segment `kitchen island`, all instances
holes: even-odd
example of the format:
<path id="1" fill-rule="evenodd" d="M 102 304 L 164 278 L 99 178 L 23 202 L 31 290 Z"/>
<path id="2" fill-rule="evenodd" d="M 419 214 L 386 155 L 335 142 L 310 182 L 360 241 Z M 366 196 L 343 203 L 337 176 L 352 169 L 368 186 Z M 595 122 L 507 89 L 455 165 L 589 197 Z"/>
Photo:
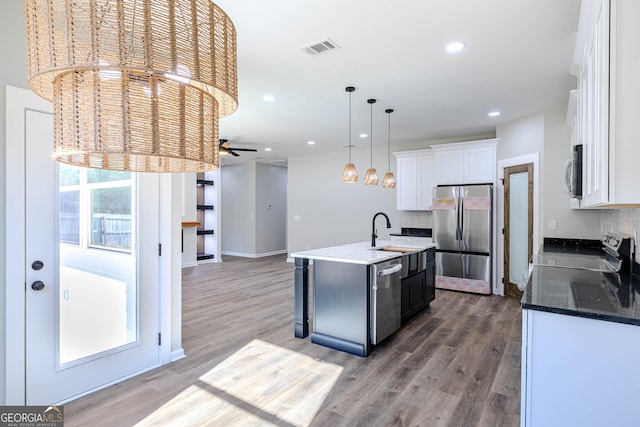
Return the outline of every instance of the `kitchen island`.
<path id="1" fill-rule="evenodd" d="M 590 426 L 614 425 L 619 426 L 638 426 L 637 408 L 638 364 L 640 357 L 640 280 L 637 263 L 629 271 L 607 272 L 564 267 L 565 257 L 571 261 L 567 265 L 599 265 L 592 252 L 586 253 L 583 258 L 576 250 L 563 252 L 557 250 L 539 255 L 554 261 L 546 265 L 534 265 L 522 299 L 522 347 L 521 426 L 569 425 Z"/>
<path id="2" fill-rule="evenodd" d="M 293 253 L 291 255 L 295 260 L 295 308 L 294 333 L 297 338 L 306 338 L 309 334 L 308 306 L 309 302 L 309 260 L 313 260 L 313 293 L 314 299 L 312 342 L 362 356 L 368 356 L 372 344 L 376 343 L 376 328 L 371 325 L 384 320 L 389 314 L 379 308 L 376 318 L 376 276 L 387 271 L 407 278 L 400 283 L 403 291 L 401 297 L 397 286 L 387 291 L 396 293 L 398 309 L 403 311 L 405 321 L 426 307 L 435 295 L 434 279 L 435 275 L 434 252 L 435 245 L 431 243 L 416 243 L 399 245 L 395 242 L 379 240 L 374 248 L 369 242 L 363 242 Z M 406 261 L 400 268 L 401 259 Z M 424 264 L 422 259 L 431 261 Z M 387 249 L 394 249 L 402 251 L 391 251 Z"/>

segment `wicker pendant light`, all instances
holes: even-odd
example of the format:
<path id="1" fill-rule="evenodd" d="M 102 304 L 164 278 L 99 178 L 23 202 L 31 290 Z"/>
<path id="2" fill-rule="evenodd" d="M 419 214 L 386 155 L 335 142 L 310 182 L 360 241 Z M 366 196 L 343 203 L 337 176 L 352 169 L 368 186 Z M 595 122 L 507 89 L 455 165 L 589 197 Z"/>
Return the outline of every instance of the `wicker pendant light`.
<path id="1" fill-rule="evenodd" d="M 358 179 L 357 171 L 355 166 L 351 159 L 351 147 L 352 149 L 351 136 L 352 131 L 351 128 L 351 94 L 355 91 L 355 87 L 349 86 L 344 89 L 349 93 L 349 133 L 348 138 L 349 160 L 345 166 L 343 171 L 342 180 L 343 183 L 356 183 Z"/>
<path id="2" fill-rule="evenodd" d="M 391 114 L 395 110 L 391 109 L 384 110 L 388 115 L 388 172 L 384 175 L 382 185 L 383 188 L 396 188 L 396 180 L 394 175 L 391 171 L 390 164 L 390 157 L 391 153 L 390 149 L 391 131 L 391 126 L 390 122 Z"/>
<path id="3" fill-rule="evenodd" d="M 208 0 L 24 0 L 27 33 L 29 85 L 35 93 L 54 103 L 54 158 L 62 162 L 88 167 L 139 172 L 197 172 L 219 168 L 218 119 L 237 110 L 237 64 L 235 27 L 223 10 Z"/>
<path id="4" fill-rule="evenodd" d="M 378 179 L 377 172 L 375 168 L 373 168 L 372 161 L 372 154 L 373 124 L 372 126 L 373 118 L 372 120 L 373 114 L 373 104 L 376 103 L 376 99 L 368 99 L 367 101 L 371 107 L 371 117 L 370 140 L 370 168 L 366 172 L 364 180 L 364 184 L 368 186 L 374 186 L 378 184 Z"/>

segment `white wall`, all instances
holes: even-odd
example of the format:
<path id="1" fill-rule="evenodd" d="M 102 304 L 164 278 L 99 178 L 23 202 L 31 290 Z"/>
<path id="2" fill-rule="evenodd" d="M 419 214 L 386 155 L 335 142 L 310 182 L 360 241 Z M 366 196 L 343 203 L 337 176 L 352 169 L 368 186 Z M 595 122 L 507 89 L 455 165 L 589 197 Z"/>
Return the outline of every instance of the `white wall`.
<path id="1" fill-rule="evenodd" d="M 527 116 L 497 127 L 496 134 L 501 140 L 497 148 L 497 157 L 498 161 L 536 153 L 540 153 L 540 190 L 539 210 L 541 214 L 537 220 L 539 241 L 543 242 L 543 237 L 554 237 L 600 239 L 600 213 L 596 211 L 574 210 L 570 208 L 568 194 L 564 189 L 564 163 L 569 157 L 569 129 L 565 122 L 565 111 L 563 107 Z M 557 229 L 553 231 L 547 228 L 549 219 L 556 219 Z"/>
<path id="2" fill-rule="evenodd" d="M 223 254 L 241 255 L 248 256 L 256 253 L 255 214 L 256 189 L 255 182 L 256 170 L 254 162 L 245 164 L 221 166 L 221 191 L 222 227 L 221 231 L 222 249 Z"/>
<path id="3" fill-rule="evenodd" d="M 545 140 L 544 155 L 544 179 L 543 183 L 544 195 L 543 233 L 544 237 L 552 237 L 569 238 L 576 237 L 592 239 L 600 239 L 601 235 L 600 221 L 601 212 L 597 210 L 574 210 L 569 207 L 570 197 L 565 185 L 565 163 L 570 157 L 570 141 L 569 128 L 565 120 L 565 109 L 545 110 L 544 117 L 544 136 Z M 550 230 L 548 226 L 549 220 L 556 220 L 557 230 Z"/>
<path id="4" fill-rule="evenodd" d="M 221 168 L 221 195 L 222 223 L 221 227 L 222 245 L 222 253 L 228 255 L 251 257 L 258 257 L 286 252 L 287 167 L 251 162 L 237 165 L 227 165 Z"/>
<path id="5" fill-rule="evenodd" d="M 281 253 L 286 250 L 287 190 L 287 168 L 279 166 L 257 163 L 256 168 L 256 254 L 266 254 Z"/>
<path id="6" fill-rule="evenodd" d="M 24 24 L 23 1 L 11 0 L 2 2 L 0 17 L 0 55 L 2 65 L 0 69 L 0 243 L 0 269 L 2 273 L 0 281 L 0 384 L 5 384 L 5 353 L 6 353 L 4 332 L 5 328 L 5 280 L 4 275 L 5 269 L 5 251 L 4 244 L 6 240 L 5 227 L 4 227 L 6 215 L 5 196 L 6 175 L 5 162 L 6 127 L 5 118 L 5 85 L 27 88 L 25 28 Z M 5 392 L 4 387 L 0 387 L 0 404 L 5 403 Z"/>
<path id="7" fill-rule="evenodd" d="M 196 179 L 196 173 L 184 173 L 182 180 L 184 184 L 183 196 L 184 202 L 182 206 L 182 215 L 181 220 L 184 222 L 193 222 L 197 221 L 197 212 L 195 208 L 197 203 L 196 190 L 197 192 Z M 197 265 L 197 227 L 182 227 L 182 267 L 188 267 Z"/>
<path id="8" fill-rule="evenodd" d="M 373 159 L 381 183 L 375 187 L 367 187 L 362 182 L 370 161 L 369 150 L 352 150 L 352 158 L 359 173 L 359 182 L 354 184 L 342 184 L 341 179 L 343 169 L 348 160 L 348 154 L 346 150 L 339 152 L 288 158 L 288 243 L 287 248 L 289 253 L 303 250 L 371 240 L 372 216 L 380 210 L 388 215 L 392 226 L 390 230 L 386 229 L 384 218 L 378 218 L 376 223 L 379 239 L 389 239 L 389 232 L 399 233 L 401 226 L 401 214 L 396 209 L 396 190 L 382 188 L 381 181 L 387 167 L 387 147 L 374 148 Z M 391 167 L 395 174 L 395 162 L 392 158 Z"/>

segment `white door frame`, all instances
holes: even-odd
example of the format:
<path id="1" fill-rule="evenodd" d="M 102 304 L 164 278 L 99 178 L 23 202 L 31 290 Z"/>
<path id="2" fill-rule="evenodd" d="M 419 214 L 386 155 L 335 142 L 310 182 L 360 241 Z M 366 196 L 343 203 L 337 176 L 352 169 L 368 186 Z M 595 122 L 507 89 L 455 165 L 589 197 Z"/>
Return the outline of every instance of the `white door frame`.
<path id="1" fill-rule="evenodd" d="M 539 210 L 540 206 L 539 199 L 540 182 L 539 153 L 534 153 L 498 161 L 498 172 L 497 211 L 498 223 L 496 236 L 498 236 L 496 249 L 497 283 L 497 293 L 504 296 L 504 236 L 501 231 L 504 227 L 504 168 L 524 164 L 533 163 L 533 183 L 534 187 L 533 202 L 533 254 L 537 253 L 539 245 L 539 227 L 540 215 Z"/>
<path id="2" fill-rule="evenodd" d="M 52 113 L 52 104 L 26 90 L 6 85 L 6 171 L 5 182 L 6 192 L 5 291 L 5 405 L 25 405 L 26 393 L 25 371 L 26 367 L 25 340 L 26 329 L 25 318 L 26 279 L 25 236 L 26 229 L 25 214 L 25 164 L 26 148 L 22 137 L 24 133 L 26 110 L 34 110 L 46 113 Z M 160 226 L 158 232 L 159 241 L 163 243 L 163 254 L 159 261 L 159 315 L 160 329 L 163 338 L 159 350 L 160 364 L 165 364 L 185 356 L 181 344 L 181 313 L 179 309 L 181 284 L 180 249 L 179 239 L 180 233 L 180 209 L 172 201 L 173 192 L 179 191 L 176 174 L 167 174 L 160 177 Z M 123 380 L 121 379 L 87 392 L 87 394 Z"/>

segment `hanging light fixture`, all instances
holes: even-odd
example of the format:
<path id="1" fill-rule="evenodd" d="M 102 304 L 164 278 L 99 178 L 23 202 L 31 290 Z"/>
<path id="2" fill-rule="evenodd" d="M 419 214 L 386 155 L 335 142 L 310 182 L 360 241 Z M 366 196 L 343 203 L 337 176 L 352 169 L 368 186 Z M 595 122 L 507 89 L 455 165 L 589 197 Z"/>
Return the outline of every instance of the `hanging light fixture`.
<path id="1" fill-rule="evenodd" d="M 391 114 L 395 111 L 392 109 L 388 109 L 384 112 L 388 114 L 388 172 L 384 175 L 382 184 L 383 188 L 396 188 L 396 180 L 393 173 L 391 172 L 390 163 L 390 157 L 391 153 L 390 148 L 390 142 L 391 138 L 390 136 L 391 132 L 390 131 L 391 127 L 390 120 Z"/>
<path id="2" fill-rule="evenodd" d="M 348 138 L 349 160 L 345 166 L 343 171 L 342 180 L 343 183 L 356 183 L 358 179 L 357 171 L 355 166 L 351 159 L 351 147 L 352 149 L 351 136 L 352 133 L 351 128 L 351 94 L 355 91 L 355 87 L 349 86 L 344 89 L 349 93 L 349 131 Z"/>
<path id="3" fill-rule="evenodd" d="M 198 172 L 219 168 L 218 119 L 237 110 L 237 63 L 235 26 L 223 10 L 209 0 L 73 0 L 24 0 L 27 35 L 29 84 L 33 92 L 54 103 L 54 158 L 61 162 L 87 167 L 138 172 Z"/>
<path id="4" fill-rule="evenodd" d="M 372 154 L 373 124 L 372 126 L 373 120 L 373 104 L 376 103 L 376 99 L 368 99 L 367 101 L 371 107 L 371 121 L 370 136 L 369 134 L 370 140 L 370 168 L 366 172 L 364 180 L 364 184 L 369 186 L 370 185 L 378 185 L 378 179 L 377 172 L 375 168 L 373 168 L 372 161 Z"/>

